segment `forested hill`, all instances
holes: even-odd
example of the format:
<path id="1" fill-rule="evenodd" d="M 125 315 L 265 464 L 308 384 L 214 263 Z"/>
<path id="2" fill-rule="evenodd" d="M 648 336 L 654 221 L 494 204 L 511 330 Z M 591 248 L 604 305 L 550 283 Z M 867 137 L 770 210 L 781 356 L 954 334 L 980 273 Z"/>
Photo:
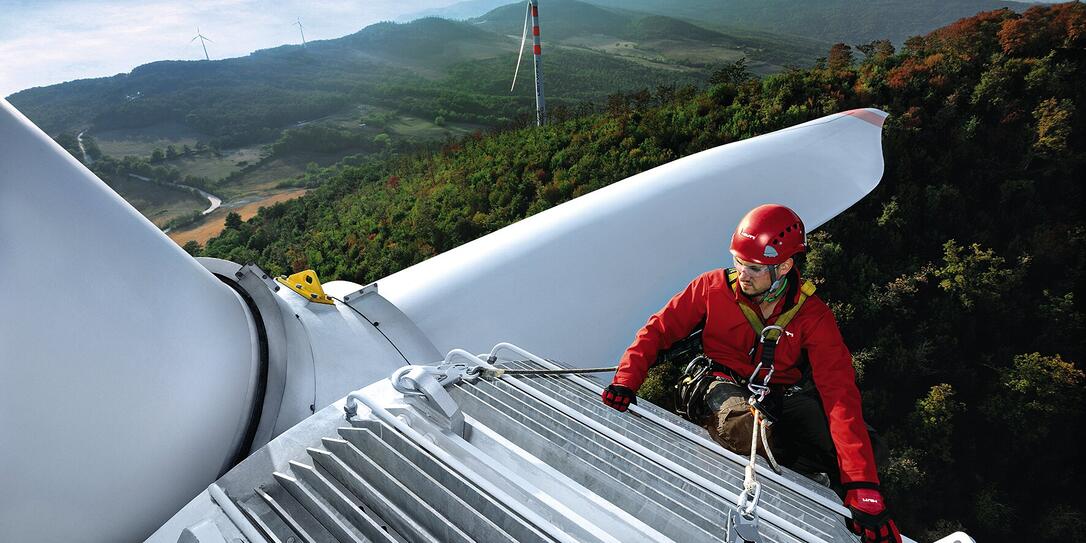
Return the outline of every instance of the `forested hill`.
<path id="1" fill-rule="evenodd" d="M 812 47 L 822 47 L 828 41 L 790 36 L 785 40 L 782 35 L 755 31 L 736 25 L 725 32 L 698 26 L 710 22 L 721 22 L 712 18 L 699 17 L 688 20 L 672 17 L 657 4 L 654 8 L 631 12 L 630 6 L 601 7 L 588 0 L 549 0 L 540 8 L 543 39 L 561 41 L 592 36 L 605 36 L 636 42 L 652 40 L 692 41 L 715 45 L 745 46 L 775 52 L 777 56 L 792 54 L 797 60 Z M 525 15 L 525 6 L 519 2 L 497 8 L 467 22 L 498 33 L 514 34 L 521 29 Z M 667 15 L 646 15 L 662 11 Z M 931 25 L 924 29 L 929 30 L 940 25 Z M 807 64 L 798 61 L 793 64 Z"/>
<path id="2" fill-rule="evenodd" d="M 139 128 L 166 121 L 175 121 L 211 136 L 233 140 L 261 141 L 271 139 L 279 127 L 327 114 L 353 102 L 384 98 L 379 86 L 404 82 L 420 83 L 418 75 L 434 68 L 439 55 L 446 66 L 481 58 L 514 55 L 514 46 L 501 36 L 458 22 L 425 18 L 408 24 L 379 23 L 342 38 L 309 42 L 306 47 L 286 46 L 258 51 L 244 57 L 210 61 L 162 61 L 140 66 L 125 74 L 25 90 L 10 96 L 10 101 L 47 132 Z"/>
<path id="3" fill-rule="evenodd" d="M 837 45 L 819 66 L 752 80 L 739 66 L 718 72 L 707 89 L 665 89 L 612 98 L 606 112 L 547 126 L 468 139 L 435 153 L 326 171 L 323 185 L 304 198 L 265 209 L 250 222 L 237 221 L 206 246 L 206 255 L 256 263 L 276 274 L 314 267 L 323 279 L 374 280 L 542 210 L 681 156 L 846 109 L 874 106 L 891 113 L 884 129 L 885 177 L 875 192 L 811 236 L 812 248 L 805 268 L 835 311 L 854 356 L 868 420 L 886 435 L 892 455 L 881 476 L 903 530 L 919 540 L 932 540 L 962 526 L 980 541 L 1080 541 L 1086 532 L 1082 430 L 1084 419 L 1084 349 L 1083 274 L 1086 267 L 1086 230 L 1081 173 L 1086 165 L 1083 126 L 1086 86 L 1086 6 L 1076 3 L 1032 8 L 1020 15 L 1007 10 L 982 13 L 907 42 L 899 52 L 883 42 L 853 50 Z M 666 404 L 659 379 L 641 392 Z"/>
<path id="4" fill-rule="evenodd" d="M 698 26 L 721 27 L 746 31 L 757 30 L 771 33 L 805 37 L 821 41 L 861 43 L 877 39 L 889 39 L 898 45 L 910 36 L 923 34 L 961 18 L 980 12 L 1006 7 L 1021 12 L 1033 4 L 1027 1 L 999 0 L 682 0 L 585 0 L 602 7 L 659 14 L 695 22 Z M 489 18 L 485 13 L 504 3 L 516 5 L 513 10 L 523 18 L 524 3 L 505 0 L 468 0 L 442 8 L 430 9 L 402 18 L 406 20 L 427 16 L 437 16 L 456 19 Z M 545 28 L 549 28 L 548 20 L 555 2 L 549 0 L 540 6 Z"/>
<path id="5" fill-rule="evenodd" d="M 1007 7 L 1020 12 L 1028 8 L 1031 3 L 1000 0 L 711 0 L 588 0 L 602 6 L 643 11 L 697 21 L 700 25 L 710 24 L 733 28 L 754 29 L 833 42 L 862 43 L 877 39 L 889 39 L 897 45 L 913 35 L 920 35 L 960 18 L 984 11 Z"/>
<path id="6" fill-rule="evenodd" d="M 25 90 L 10 96 L 10 102 L 48 133 L 142 129 L 162 123 L 175 123 L 197 132 L 217 147 L 235 147 L 250 143 L 274 141 L 283 128 L 361 105 L 378 106 L 431 119 L 436 117 L 494 127 L 509 123 L 534 103 L 528 77 L 513 94 L 509 90 L 523 23 L 523 7 L 518 5 L 512 17 L 486 23 L 427 18 L 401 24 L 387 22 L 371 25 L 350 36 L 258 51 L 246 57 L 207 61 L 163 61 L 136 67 L 131 73 Z M 549 105 L 575 107 L 587 102 L 600 103 L 611 93 L 643 85 L 703 83 L 705 67 L 745 56 L 763 74 L 791 65 L 808 66 L 828 44 L 810 40 L 745 32 L 721 33 L 662 16 L 615 11 L 572 0 L 554 0 L 548 21 L 547 62 L 561 68 L 545 71 Z"/>

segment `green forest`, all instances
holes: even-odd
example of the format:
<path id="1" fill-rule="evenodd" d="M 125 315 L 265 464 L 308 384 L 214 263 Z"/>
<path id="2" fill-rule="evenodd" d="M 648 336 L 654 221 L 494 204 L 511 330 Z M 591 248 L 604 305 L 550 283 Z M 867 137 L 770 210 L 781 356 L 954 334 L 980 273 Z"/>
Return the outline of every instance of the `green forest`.
<path id="1" fill-rule="evenodd" d="M 903 532 L 927 541 L 963 528 L 980 541 L 1086 541 L 1081 435 L 1084 410 L 1084 352 L 1083 271 L 1086 266 L 1086 224 L 1083 220 L 1084 112 L 1086 105 L 1086 5 L 1070 3 L 1034 7 L 1020 14 L 1007 10 L 985 12 L 907 41 L 897 49 L 888 41 L 833 46 L 814 66 L 756 79 L 739 63 L 705 74 L 707 86 L 660 86 L 608 97 L 605 110 L 534 128 L 482 134 L 406 156 L 388 156 L 322 170 L 320 186 L 303 198 L 266 208 L 248 222 L 233 221 L 201 254 L 257 264 L 276 275 L 313 267 L 322 278 L 369 282 L 565 201 L 682 156 L 855 107 L 878 107 L 890 113 L 884 129 L 885 177 L 873 193 L 813 234 L 805 271 L 834 310 L 854 356 L 867 418 L 887 437 L 892 456 L 881 477 Z M 656 368 L 655 383 L 642 390 L 648 398 L 667 405 L 666 368 Z"/>

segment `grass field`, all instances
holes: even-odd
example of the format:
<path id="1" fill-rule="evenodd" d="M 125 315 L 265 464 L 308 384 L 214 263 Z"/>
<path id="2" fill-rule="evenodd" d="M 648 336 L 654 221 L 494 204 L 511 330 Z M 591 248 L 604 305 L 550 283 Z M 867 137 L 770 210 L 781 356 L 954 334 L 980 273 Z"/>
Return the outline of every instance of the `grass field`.
<path id="1" fill-rule="evenodd" d="M 476 130 L 487 130 L 485 126 L 466 123 L 447 123 L 443 126 L 436 125 L 433 121 L 407 115 L 400 115 L 397 119 L 389 123 L 386 128 L 393 137 L 398 136 L 409 139 L 422 140 L 436 140 L 440 141 L 447 137 L 457 137 L 469 134 Z"/>
<path id="2" fill-rule="evenodd" d="M 617 40 L 607 36 L 579 36 L 566 40 L 567 46 L 593 50 L 619 57 L 653 68 L 681 71 L 696 71 L 701 69 L 681 65 L 685 63 L 716 65 L 736 62 L 742 58 L 748 58 L 748 68 L 759 76 L 781 71 L 785 67 L 750 58 L 758 52 L 747 48 L 683 40 L 658 39 L 639 42 Z"/>
<path id="3" fill-rule="evenodd" d="M 584 36 L 571 39 L 554 47 L 597 51 L 651 68 L 678 72 L 691 71 L 690 68 L 676 64 L 675 59 L 671 58 L 663 51 L 647 48 L 643 43 L 626 41 L 619 41 L 611 37 L 603 36 Z M 693 60 L 705 62 L 717 60 L 708 58 L 691 59 L 687 57 L 680 60 Z"/>
<path id="4" fill-rule="evenodd" d="M 247 164 L 257 163 L 264 154 L 263 146 L 251 146 L 233 150 L 223 151 L 219 157 L 209 153 L 205 153 L 195 156 L 189 156 L 163 162 L 163 164 L 178 168 L 183 176 L 190 175 L 207 178 L 214 181 L 224 178 L 234 172 L 240 170 Z"/>
<path id="5" fill-rule="evenodd" d="M 485 129 L 485 126 L 465 123 L 448 123 L 443 127 L 432 123 L 433 119 L 429 120 L 401 113 L 385 108 L 363 104 L 357 104 L 331 115 L 298 124 L 321 124 L 349 131 L 371 137 L 384 132 L 394 136 L 424 140 L 441 140 L 448 136 L 454 137 Z M 385 126 L 379 126 L 371 122 L 363 124 L 365 119 L 371 119 L 380 115 L 387 115 L 392 118 Z"/>
<path id="6" fill-rule="evenodd" d="M 266 157 L 266 145 L 262 144 L 222 152 L 219 157 L 209 153 L 166 161 L 160 164 L 177 168 L 183 176 L 193 175 L 219 181 L 249 165 L 257 165 L 231 182 L 214 188 L 210 191 L 223 199 L 222 207 L 187 229 L 170 231 L 169 236 L 180 244 L 193 240 L 203 243 L 221 231 L 226 214 L 230 211 L 238 211 L 244 219 L 253 216 L 259 207 L 303 195 L 307 189 L 285 189 L 280 186 L 284 181 L 294 181 L 303 175 L 311 163 L 324 168 L 359 152 L 357 148 L 331 153 L 298 152 L 285 156 Z M 299 124 L 326 124 L 371 138 L 380 133 L 388 133 L 395 142 L 439 141 L 462 136 L 488 127 L 465 123 L 448 123 L 440 127 L 430 119 L 396 113 L 382 108 L 362 104 L 350 106 L 339 112 Z M 110 185 L 160 228 L 171 220 L 206 208 L 207 201 L 186 191 L 174 189 L 123 177 Z M 129 155 L 148 157 L 154 149 L 171 144 L 178 148 L 185 144 L 193 146 L 199 134 L 180 126 L 163 123 L 147 129 L 105 132 L 95 136 L 105 154 L 118 157 Z M 389 121 L 382 126 L 362 123 L 365 118 L 373 118 L 382 113 L 387 115 Z"/>
<path id="7" fill-rule="evenodd" d="M 144 216 L 160 227 L 172 219 L 208 208 L 208 201 L 186 190 L 171 188 L 127 177 L 119 177 L 105 180 L 108 185 L 121 195 Z"/>
<path id="8" fill-rule="evenodd" d="M 304 174 L 309 164 L 314 163 L 321 167 L 331 166 L 348 156 L 358 154 L 358 149 L 346 149 L 335 153 L 295 153 L 285 156 L 279 156 L 268 159 L 236 181 L 220 187 L 218 194 L 228 200 L 246 197 L 276 189 L 280 182 L 294 180 Z M 360 119 L 366 115 L 372 115 L 378 111 L 367 106 L 353 106 L 343 112 L 321 118 L 311 122 L 325 124 L 372 136 L 386 132 L 395 140 L 409 140 L 416 141 L 435 140 L 440 141 L 448 137 L 458 137 L 487 127 L 464 123 L 449 123 L 444 126 L 437 126 L 433 121 L 406 115 L 398 115 L 384 127 L 362 126 Z"/>
<path id="9" fill-rule="evenodd" d="M 155 148 L 165 149 L 169 145 L 173 145 L 179 150 L 184 145 L 194 146 L 198 140 L 208 141 L 208 136 L 192 129 L 181 123 L 173 122 L 165 122 L 143 128 L 133 129 L 113 130 L 88 134 L 94 137 L 103 153 L 110 156 L 120 158 L 127 156 L 149 157 Z"/>
<path id="10" fill-rule="evenodd" d="M 304 174 L 309 163 L 315 163 L 319 166 L 329 166 L 356 152 L 348 150 L 343 152 L 326 154 L 322 153 L 297 153 L 290 156 L 270 159 L 243 175 L 237 180 L 219 187 L 217 194 L 227 200 L 245 198 L 275 190 L 280 183 L 293 180 Z"/>

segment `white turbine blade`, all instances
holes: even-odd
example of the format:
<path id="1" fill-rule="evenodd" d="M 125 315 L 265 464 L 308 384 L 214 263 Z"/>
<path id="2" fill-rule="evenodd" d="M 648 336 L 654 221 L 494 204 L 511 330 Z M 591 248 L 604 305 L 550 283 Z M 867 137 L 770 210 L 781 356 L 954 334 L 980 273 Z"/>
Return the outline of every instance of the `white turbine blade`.
<path id="1" fill-rule="evenodd" d="M 259 366 L 259 341 L 245 302 L 4 100 L 0 101 L 0 267 L 20 284 L 4 293 L 0 330 L 0 476 L 0 541 L 140 541 L 215 479 L 237 451 L 248 423 Z M 64 522 L 56 522 L 59 504 L 64 504 Z"/>
<path id="2" fill-rule="evenodd" d="M 201 36 L 201 38 L 209 42 L 214 43 L 216 43 L 212 40 L 206 37 Z"/>
<path id="3" fill-rule="evenodd" d="M 526 41 L 529 17 L 530 15 L 530 2 L 526 8 L 526 12 L 524 24 L 522 32 L 522 38 L 516 67 L 510 91 L 513 92 L 521 63 L 524 48 Z"/>
<path id="4" fill-rule="evenodd" d="M 190 43 L 195 41 L 195 40 L 200 38 L 200 36 L 198 35 L 191 39 L 190 42 Z"/>
<path id="5" fill-rule="evenodd" d="M 647 318 L 699 273 L 729 265 L 728 240 L 741 216 L 757 205 L 774 202 L 792 207 L 812 230 L 857 202 L 877 185 L 883 173 L 881 127 L 885 112 L 867 109 L 832 115 L 777 132 L 715 148 L 671 162 L 540 213 L 378 281 L 381 294 L 411 318 L 441 352 L 460 347 L 482 353 L 501 341 L 508 341 L 559 360 L 584 366 L 613 365 Z"/>

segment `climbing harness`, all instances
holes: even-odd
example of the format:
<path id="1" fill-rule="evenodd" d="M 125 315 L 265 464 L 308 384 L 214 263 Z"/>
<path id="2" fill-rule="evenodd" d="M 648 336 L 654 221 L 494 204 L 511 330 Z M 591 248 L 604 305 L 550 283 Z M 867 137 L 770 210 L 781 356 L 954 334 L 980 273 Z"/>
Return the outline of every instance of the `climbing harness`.
<path id="1" fill-rule="evenodd" d="M 801 284 L 799 297 L 794 305 L 778 317 L 775 323 L 781 329 L 769 337 L 774 349 L 777 341 L 783 330 L 799 311 L 805 301 L 816 291 L 816 287 L 810 280 L 806 280 Z M 737 305 L 754 330 L 756 334 L 760 334 L 765 326 L 760 315 L 753 308 L 746 304 L 741 303 Z M 739 275 L 735 269 L 727 269 L 727 275 L 728 285 L 734 287 Z"/>
<path id="2" fill-rule="evenodd" d="M 805 281 L 800 288 L 800 295 L 795 305 L 780 315 L 774 325 L 765 325 L 752 307 L 739 303 L 739 307 L 759 337 L 751 351 L 752 359 L 757 349 L 757 343 L 763 344 L 761 358 L 747 381 L 747 389 L 752 393 L 748 400 L 753 416 L 753 426 L 749 459 L 745 469 L 744 488 L 733 510 L 729 511 L 726 540 L 730 543 L 757 543 L 759 539 L 757 508 L 761 491 L 761 483 L 757 480 L 756 471 L 759 437 L 772 470 L 779 474 L 781 470 L 769 445 L 768 428 L 777 420 L 766 406 L 766 398 L 771 392 L 770 382 L 775 371 L 774 360 L 776 346 L 785 328 L 799 311 L 806 299 L 814 293 L 815 287 L 811 282 Z M 733 285 L 739 274 L 734 269 L 728 271 L 729 285 Z M 760 384 L 758 378 L 764 371 Z"/>
<path id="3" fill-rule="evenodd" d="M 763 359 L 755 369 L 748 381 L 747 388 L 752 394 L 748 400 L 754 416 L 754 424 L 750 464 L 747 468 L 748 476 L 753 478 L 753 465 L 756 457 L 757 443 L 757 438 L 760 432 L 762 444 L 773 470 L 779 474 L 781 470 L 769 446 L 767 428 L 777 420 L 765 406 L 765 399 L 771 391 L 770 382 L 774 369 L 772 357 L 767 358 L 763 354 Z M 781 330 L 779 326 L 773 325 L 764 328 L 761 337 L 765 350 L 768 346 L 765 340 L 773 329 Z M 768 361 L 768 368 L 761 384 L 757 384 L 755 379 Z"/>
<path id="4" fill-rule="evenodd" d="M 774 372 L 772 344 L 775 348 L 775 341 L 766 341 L 770 334 L 778 337 L 784 328 L 777 325 L 764 326 L 760 333 L 760 339 L 763 346 L 763 356 L 748 380 L 747 388 L 752 393 L 748 400 L 753 416 L 753 425 L 749 458 L 745 468 L 744 487 L 738 498 L 735 508 L 729 511 L 727 526 L 727 542 L 732 543 L 759 543 L 758 519 L 757 510 L 761 492 L 761 484 L 757 479 L 756 472 L 759 437 L 764 451 L 774 472 L 781 474 L 781 469 L 772 452 L 768 439 L 768 429 L 776 420 L 765 407 L 765 399 L 771 391 L 770 381 Z M 758 383 L 756 379 L 764 369 L 765 373 L 762 383 Z"/>
<path id="5" fill-rule="evenodd" d="M 705 356 L 700 347 L 704 321 L 695 331 L 659 356 L 656 362 L 673 361 L 694 352 L 698 353 L 686 366 L 674 388 L 676 392 L 676 413 L 699 425 L 709 411 L 705 403 L 705 395 L 713 381 L 719 379 L 716 373 L 730 374 L 737 384 L 750 386 L 760 370 L 756 370 L 749 380 L 745 380 L 726 367 Z M 767 367 L 771 368 L 777 342 L 784 329 L 797 314 L 804 303 L 816 290 L 815 284 L 805 280 L 800 287 L 800 294 L 795 304 L 779 316 L 775 324 L 767 327 L 753 308 L 741 302 L 737 305 L 754 330 L 758 338 L 750 353 L 753 365 L 758 343 L 763 343 L 762 359 L 757 368 Z M 737 269 L 729 268 L 726 272 L 728 283 L 733 289 L 739 275 Z M 759 400 L 759 406 L 770 420 L 776 420 Z M 763 385 L 768 394 L 768 376 Z"/>

